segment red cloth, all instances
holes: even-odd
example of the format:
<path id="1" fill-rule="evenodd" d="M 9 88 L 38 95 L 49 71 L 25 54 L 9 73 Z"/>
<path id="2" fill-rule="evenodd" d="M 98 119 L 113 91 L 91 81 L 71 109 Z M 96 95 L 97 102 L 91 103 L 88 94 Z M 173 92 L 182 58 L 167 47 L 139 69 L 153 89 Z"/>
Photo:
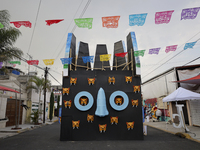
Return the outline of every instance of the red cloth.
<path id="1" fill-rule="evenodd" d="M 115 56 L 118 57 L 126 57 L 124 56 L 128 53 L 126 52 L 122 53 L 116 53 Z"/>
<path id="2" fill-rule="evenodd" d="M 59 19 L 57 20 L 44 20 L 48 23 L 46 25 L 50 26 L 52 24 L 58 23 L 64 20 L 65 19 Z"/>

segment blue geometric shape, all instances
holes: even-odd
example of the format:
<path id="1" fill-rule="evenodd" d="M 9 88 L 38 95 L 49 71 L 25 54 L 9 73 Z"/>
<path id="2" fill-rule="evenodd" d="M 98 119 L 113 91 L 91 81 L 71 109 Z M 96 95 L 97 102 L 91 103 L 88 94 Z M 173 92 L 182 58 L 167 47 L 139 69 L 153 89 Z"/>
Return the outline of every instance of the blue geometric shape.
<path id="1" fill-rule="evenodd" d="M 94 102 L 93 96 L 88 92 L 87 91 L 83 91 L 81 92 L 80 92 L 76 95 L 74 99 L 74 103 L 77 109 L 79 109 L 81 111 L 85 111 L 89 110 L 92 106 Z M 88 104 L 84 106 L 80 105 L 79 100 L 82 96 L 86 96 L 87 97 L 89 102 L 88 103 Z"/>
<path id="2" fill-rule="evenodd" d="M 100 88 L 97 95 L 97 107 L 95 113 L 96 116 L 103 117 L 109 114 L 108 110 L 107 109 L 106 102 L 106 98 L 105 93 L 103 89 L 104 88 Z"/>
<path id="3" fill-rule="evenodd" d="M 112 93 L 109 100 L 110 104 L 112 108 L 118 111 L 122 111 L 123 110 L 127 107 L 129 103 L 129 99 L 126 93 L 122 91 L 116 91 Z M 117 105 L 115 102 L 115 98 L 116 96 L 120 96 L 123 97 L 124 101 L 122 105 Z"/>

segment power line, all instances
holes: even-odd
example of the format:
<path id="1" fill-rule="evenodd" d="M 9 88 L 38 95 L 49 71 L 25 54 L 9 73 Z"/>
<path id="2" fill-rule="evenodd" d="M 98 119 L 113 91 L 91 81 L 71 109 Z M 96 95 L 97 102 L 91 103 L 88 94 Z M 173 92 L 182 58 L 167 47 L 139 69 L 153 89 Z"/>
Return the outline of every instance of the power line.
<path id="1" fill-rule="evenodd" d="M 61 85 L 63 85 L 56 79 L 48 72 L 51 77 L 55 80 Z"/>
<path id="2" fill-rule="evenodd" d="M 83 16 L 89 5 L 91 1 L 92 0 L 88 0 L 88 1 L 85 6 L 80 16 L 78 17 L 81 18 Z M 61 49 L 55 59 L 56 60 L 64 48 L 65 46 L 65 45 L 64 43 Z M 80 8 L 78 8 L 75 15 L 74 15 L 73 19 L 70 24 L 70 26 L 75 17 L 79 9 Z M 75 24 L 71 32 L 73 33 L 76 28 L 76 24 Z M 80 7 L 82 3 L 81 1 L 81 4 L 78 6 Z M 68 28 L 69 28 L 69 27 L 68 26 Z M 68 29 L 67 30 L 68 32 Z"/>
<path id="3" fill-rule="evenodd" d="M 191 63 L 199 59 L 200 57 L 197 58 L 189 62 L 182 66 L 186 66 L 186 65 Z"/>
<path id="4" fill-rule="evenodd" d="M 83 18 L 82 17 L 86 11 L 91 1 L 92 0 L 88 0 L 88 1 L 85 6 L 80 16 L 79 17 L 79 18 Z M 75 30 L 77 26 L 75 24 L 71 32 L 73 33 Z"/>
<path id="5" fill-rule="evenodd" d="M 167 62 L 169 61 L 184 51 L 183 49 L 182 51 L 181 51 L 166 61 L 156 68 L 146 75 L 141 78 L 144 78 L 149 75 L 156 70 L 162 66 Z M 192 37 L 180 46 L 179 47 L 179 48 L 189 41 L 190 40 L 200 33 L 200 31 Z M 169 57 L 169 55 L 164 58 L 164 59 L 168 57 Z M 196 41 L 200 40 L 200 38 L 197 40 Z M 162 60 L 158 62 L 158 63 L 162 61 L 163 59 Z M 170 56 L 172 54 L 171 52 Z M 151 68 L 150 67 L 150 69 L 151 69 Z"/>
<path id="6" fill-rule="evenodd" d="M 40 3 L 39 4 L 37 13 L 35 23 L 32 34 L 29 46 L 27 54 L 28 53 L 29 53 L 32 42 L 33 37 L 35 30 L 37 20 L 38 16 L 41 3 L 41 0 L 40 1 Z"/>
<path id="7" fill-rule="evenodd" d="M 79 9 L 82 4 L 83 0 L 82 0 L 74 16 L 73 17 L 73 18 L 70 23 L 66 31 L 65 32 L 65 33 L 60 42 L 58 46 L 54 52 L 54 54 L 57 50 L 62 41 L 68 32 L 68 30 L 71 25 L 71 24 L 73 21 Z M 65 45 L 66 44 L 64 44 L 58 55 L 56 57 L 55 59 L 57 59 L 58 56 L 59 56 Z M 53 53 L 52 58 L 54 55 Z"/>

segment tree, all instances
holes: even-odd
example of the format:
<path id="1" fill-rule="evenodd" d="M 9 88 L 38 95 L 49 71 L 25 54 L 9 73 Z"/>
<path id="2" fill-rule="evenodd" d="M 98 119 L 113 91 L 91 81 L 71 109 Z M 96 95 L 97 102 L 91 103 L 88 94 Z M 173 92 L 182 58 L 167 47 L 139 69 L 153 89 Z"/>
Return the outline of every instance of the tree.
<path id="1" fill-rule="evenodd" d="M 31 89 L 35 89 L 38 94 L 39 92 L 39 96 L 38 105 L 39 103 L 38 107 L 39 113 L 41 113 L 40 108 L 40 102 L 42 90 L 43 92 L 45 88 L 49 90 L 50 92 L 51 87 L 51 83 L 48 79 L 46 85 L 46 88 L 45 86 L 45 80 L 44 78 L 40 78 L 40 77 L 35 76 L 33 77 L 28 80 L 28 84 L 26 89 L 28 90 Z"/>
<path id="2" fill-rule="evenodd" d="M 0 62 L 4 62 L 6 63 L 14 59 L 20 59 L 20 58 L 23 54 L 23 53 L 20 49 L 13 46 L 17 39 L 21 34 L 21 33 L 18 29 L 11 27 L 10 26 L 10 15 L 8 11 L 6 10 L 1 10 L 0 13 L 0 17 L 2 28 L 0 28 Z"/>
<path id="3" fill-rule="evenodd" d="M 60 95 L 58 95 L 57 104 L 57 115 L 59 118 L 59 114 L 60 102 Z"/>
<path id="4" fill-rule="evenodd" d="M 50 112 L 49 117 L 50 121 L 51 121 L 53 117 L 53 113 L 54 103 L 54 96 L 53 92 L 51 92 L 50 101 Z"/>

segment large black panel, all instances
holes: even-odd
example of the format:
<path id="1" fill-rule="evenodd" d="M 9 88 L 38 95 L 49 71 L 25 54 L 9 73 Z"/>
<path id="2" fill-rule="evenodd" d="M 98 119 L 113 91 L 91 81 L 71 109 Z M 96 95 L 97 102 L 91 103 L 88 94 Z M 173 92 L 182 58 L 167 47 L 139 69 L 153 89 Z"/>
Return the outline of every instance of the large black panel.
<path id="1" fill-rule="evenodd" d="M 118 53 L 124 53 L 124 50 L 122 41 L 117 41 L 119 42 L 114 43 L 114 47 L 113 62 L 113 66 L 115 66 L 117 65 L 118 66 L 122 64 L 126 63 L 126 61 L 125 57 L 116 57 L 115 54 Z M 119 66 L 121 67 L 117 67 L 117 69 L 122 69 L 125 67 L 123 66 Z M 114 67 L 113 70 L 116 70 L 116 68 Z M 126 71 L 127 66 L 125 69 Z"/>
<path id="2" fill-rule="evenodd" d="M 83 56 L 89 56 L 89 51 L 88 44 L 83 42 L 80 42 L 79 47 L 78 57 L 77 61 L 77 65 L 79 65 L 87 67 L 87 63 L 84 63 L 82 57 Z M 77 67 L 77 71 L 78 70 L 82 69 L 80 70 L 86 70 L 86 68 L 81 67 Z M 89 61 L 88 64 L 89 69 L 91 66 Z"/>
<path id="3" fill-rule="evenodd" d="M 131 71 L 123 71 L 119 70 L 111 71 L 112 70 L 103 71 L 99 70 L 93 71 L 78 70 L 80 71 L 70 71 L 70 77 L 63 78 L 63 87 L 65 88 L 69 87 L 70 89 L 69 95 L 62 95 L 62 118 L 60 140 L 80 141 L 91 140 L 143 140 L 143 129 L 141 101 L 141 93 L 133 93 L 133 85 L 140 85 L 141 81 L 140 77 L 133 77 L 132 83 L 125 83 L 125 76 L 132 76 Z M 129 99 L 129 103 L 127 107 L 122 111 L 118 111 L 112 108 L 110 104 L 109 99 L 111 95 L 114 91 L 121 91 L 125 92 Z M 74 99 L 77 94 L 82 91 L 86 91 L 90 93 L 94 99 L 94 103 L 90 109 L 86 111 L 81 111 L 75 107 L 74 103 Z M 106 97 L 106 101 L 107 109 L 110 115 L 103 117 L 95 116 L 95 112 L 97 107 L 97 95 L 98 91 L 101 87 L 104 89 Z M 80 119 L 80 125 L 79 129 L 72 129 L 72 120 L 76 121 Z M 105 133 L 99 133 L 99 124 L 107 124 L 107 129 Z M 118 116 L 119 122 L 116 126 L 115 124 L 111 125 L 110 120 L 111 115 L 113 117 Z M 134 130 L 127 130 L 126 122 L 130 122 L 135 121 Z M 72 100 L 72 105 L 70 109 L 64 107 L 64 100 Z M 94 115 L 94 122 L 92 123 L 87 122 L 87 114 Z M 138 99 L 139 103 L 138 107 L 132 107 L 131 102 L 132 98 L 134 100 Z M 113 77 L 114 76 L 116 81 L 114 85 L 108 83 L 108 77 Z M 77 85 L 70 85 L 70 80 L 71 76 L 73 78 L 77 78 Z M 95 85 L 88 85 L 88 78 L 95 78 Z"/>
<path id="4" fill-rule="evenodd" d="M 105 44 L 98 44 L 96 50 L 96 52 L 94 64 L 94 70 L 96 68 L 100 68 L 95 70 L 98 70 L 102 68 L 102 62 L 100 60 L 100 55 L 109 54 L 107 52 L 107 48 Z M 110 65 L 109 61 L 105 61 L 107 62 L 103 62 L 103 66 L 110 66 Z M 110 70 L 110 68 L 103 68 L 106 70 Z"/>

